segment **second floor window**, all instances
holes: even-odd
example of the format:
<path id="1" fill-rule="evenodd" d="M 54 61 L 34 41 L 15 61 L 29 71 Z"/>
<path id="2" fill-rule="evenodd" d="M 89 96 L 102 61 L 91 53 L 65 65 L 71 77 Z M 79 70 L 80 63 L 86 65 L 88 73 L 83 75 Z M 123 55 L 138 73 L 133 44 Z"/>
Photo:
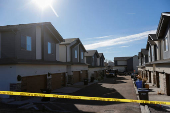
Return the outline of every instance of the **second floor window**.
<path id="1" fill-rule="evenodd" d="M 75 50 L 75 58 L 77 58 L 77 50 Z"/>
<path id="2" fill-rule="evenodd" d="M 48 54 L 51 54 L 51 44 L 52 43 L 48 42 Z"/>
<path id="3" fill-rule="evenodd" d="M 31 46 L 32 48 L 31 43 L 31 37 L 22 35 L 21 38 L 21 49 L 31 51 L 32 50 Z"/>
<path id="4" fill-rule="evenodd" d="M 84 55 L 83 56 L 83 52 L 81 52 L 81 59 L 83 59 Z"/>
<path id="5" fill-rule="evenodd" d="M 164 51 L 168 51 L 168 40 L 167 35 L 164 41 Z"/>

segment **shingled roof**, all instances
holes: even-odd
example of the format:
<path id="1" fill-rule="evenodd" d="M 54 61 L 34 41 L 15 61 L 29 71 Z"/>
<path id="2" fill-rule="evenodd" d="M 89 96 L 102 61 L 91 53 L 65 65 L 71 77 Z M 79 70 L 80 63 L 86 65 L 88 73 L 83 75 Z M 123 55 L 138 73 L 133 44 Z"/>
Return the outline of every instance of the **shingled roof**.
<path id="1" fill-rule="evenodd" d="M 61 42 L 60 45 L 67 45 L 68 43 L 68 45 L 74 41 L 78 39 L 79 38 L 67 38 L 69 39 L 64 39 L 64 42 Z"/>
<path id="2" fill-rule="evenodd" d="M 104 55 L 102 54 L 104 53 L 98 53 L 101 58 L 103 55 L 104 59 L 105 59 Z"/>
<path id="3" fill-rule="evenodd" d="M 87 50 L 87 52 L 83 55 L 88 56 L 92 56 L 97 52 L 97 57 L 99 57 L 99 55 L 97 51 L 97 50 Z"/>
<path id="4" fill-rule="evenodd" d="M 52 22 L 42 22 L 40 23 L 32 23 L 24 24 L 12 25 L 0 26 L 0 31 L 17 31 L 22 29 L 26 29 L 24 28 L 26 27 L 29 26 L 27 27 L 34 26 L 38 26 L 46 28 L 50 31 L 59 42 L 62 42 L 63 40 L 63 38 L 51 23 Z"/>
<path id="5" fill-rule="evenodd" d="M 144 49 L 141 49 L 141 53 L 144 55 L 148 55 L 148 50 Z"/>
<path id="6" fill-rule="evenodd" d="M 156 41 L 157 39 L 156 34 L 149 34 L 148 37 L 150 37 L 151 40 Z"/>

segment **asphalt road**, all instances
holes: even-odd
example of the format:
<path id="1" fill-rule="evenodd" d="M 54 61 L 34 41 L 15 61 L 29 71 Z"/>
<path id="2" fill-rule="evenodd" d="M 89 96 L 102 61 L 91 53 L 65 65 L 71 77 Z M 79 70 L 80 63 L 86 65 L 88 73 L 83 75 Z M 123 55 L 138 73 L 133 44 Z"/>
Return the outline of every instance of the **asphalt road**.
<path id="1" fill-rule="evenodd" d="M 89 112 L 108 113 L 140 113 L 140 107 L 138 103 L 127 103 L 113 102 L 97 101 L 81 100 L 61 99 L 56 99 L 56 100 L 52 102 L 38 103 L 34 103 L 34 104 L 39 110 L 37 111 L 33 108 L 28 110 L 25 109 L 21 110 L 17 109 L 17 106 L 6 105 L 1 103 L 0 104 L 0 112 L 5 113 L 10 113 L 15 112 L 19 113 L 24 112 L 30 113 L 34 112 L 38 113 L 42 112 L 44 113 L 63 112 Z M 130 76 L 119 76 L 116 78 L 106 78 L 106 79 L 102 81 L 86 87 L 76 92 L 71 94 L 72 95 L 81 96 L 100 97 L 110 98 L 129 99 L 133 99 L 137 100 L 137 96 L 136 96 L 134 87 L 131 79 Z"/>
<path id="2" fill-rule="evenodd" d="M 130 103 L 110 102 L 98 101 L 80 100 L 60 99 L 56 99 L 54 102 L 50 103 L 44 103 L 43 105 L 47 108 L 53 111 L 64 112 L 92 112 L 111 113 L 140 113 L 140 107 L 138 103 Z M 72 94 L 72 95 L 81 96 L 100 97 L 112 98 L 127 99 L 133 99 L 137 100 L 134 87 L 131 79 L 130 76 L 119 76 L 116 78 L 106 78 L 104 81 L 96 83 L 90 86 L 84 88 Z M 38 105 L 40 110 L 41 108 L 39 107 L 42 107 L 41 104 L 37 105 L 37 107 Z"/>

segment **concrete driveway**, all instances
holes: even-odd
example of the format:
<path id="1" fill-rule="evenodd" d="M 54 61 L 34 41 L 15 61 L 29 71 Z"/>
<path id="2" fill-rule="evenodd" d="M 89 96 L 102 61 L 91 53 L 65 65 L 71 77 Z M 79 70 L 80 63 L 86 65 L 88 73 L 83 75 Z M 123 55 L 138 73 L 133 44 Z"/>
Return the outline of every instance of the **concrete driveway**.
<path id="1" fill-rule="evenodd" d="M 140 113 L 140 107 L 138 103 L 126 103 L 114 102 L 94 101 L 79 100 L 61 99 L 56 99 L 55 101 L 48 103 L 44 103 L 43 106 L 44 107 L 49 110 L 51 111 L 71 112 L 92 112 L 111 113 Z M 119 76 L 116 78 L 106 78 L 104 81 L 100 82 L 94 84 L 77 91 L 77 92 L 72 93 L 72 95 L 81 96 L 100 97 L 112 98 L 127 99 L 133 99 L 137 100 L 136 94 L 134 89 L 132 81 L 130 77 L 131 76 Z M 40 103 L 36 103 L 36 106 L 40 109 L 42 109 L 42 104 Z"/>

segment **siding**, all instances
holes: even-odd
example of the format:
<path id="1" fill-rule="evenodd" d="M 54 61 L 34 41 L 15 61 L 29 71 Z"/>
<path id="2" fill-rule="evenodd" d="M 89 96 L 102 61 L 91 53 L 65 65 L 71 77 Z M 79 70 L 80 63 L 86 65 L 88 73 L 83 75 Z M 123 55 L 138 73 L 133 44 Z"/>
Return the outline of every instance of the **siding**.
<path id="1" fill-rule="evenodd" d="M 36 27 L 32 26 L 34 27 L 26 27 L 17 32 L 16 37 L 16 55 L 18 59 L 30 59 L 35 60 L 36 58 Z M 30 36 L 31 38 L 31 51 L 29 51 L 21 49 L 21 38 L 22 34 L 24 36 Z"/>
<path id="2" fill-rule="evenodd" d="M 117 61 L 117 65 L 127 65 L 127 61 Z"/>
<path id="3" fill-rule="evenodd" d="M 47 61 L 56 61 L 56 45 L 58 42 L 52 34 L 48 31 L 47 32 L 47 28 L 44 32 L 44 60 Z M 49 54 L 48 53 L 48 42 L 50 42 L 52 47 L 51 48 L 51 52 L 53 53 Z"/>
<path id="4" fill-rule="evenodd" d="M 72 52 L 71 56 L 72 54 L 72 62 L 78 62 L 78 57 L 79 59 L 78 53 L 79 55 L 78 49 L 78 45 L 74 47 L 73 47 L 71 51 Z M 75 50 L 77 50 L 77 58 L 75 58 Z"/>
<path id="5" fill-rule="evenodd" d="M 91 66 L 92 64 L 92 57 L 88 56 L 87 58 L 86 56 L 86 63 L 90 64 Z"/>
<path id="6" fill-rule="evenodd" d="M 162 43 L 163 45 L 162 49 L 163 51 L 163 59 L 169 59 L 170 57 L 170 22 L 166 33 L 165 36 L 167 35 L 168 39 L 168 51 L 164 51 L 164 43 Z M 164 41 L 163 40 L 163 42 L 164 42 Z"/>
<path id="7" fill-rule="evenodd" d="M 139 63 L 138 56 L 133 56 L 133 70 L 135 70 L 135 73 L 138 73 L 138 68 L 137 67 Z"/>
<path id="8" fill-rule="evenodd" d="M 2 41 L 1 46 L 1 58 L 14 58 L 15 56 L 15 34 L 12 32 L 1 32 L 1 43 Z"/>
<path id="9" fill-rule="evenodd" d="M 66 46 L 64 45 L 59 45 L 59 55 L 60 59 L 59 57 L 60 61 L 65 62 L 66 62 Z"/>
<path id="10" fill-rule="evenodd" d="M 78 55 L 80 55 L 79 59 L 80 57 L 80 62 L 83 63 L 84 63 L 84 53 L 85 51 L 81 48 L 83 47 L 79 46 L 80 48 L 80 54 Z M 83 52 L 83 59 L 81 59 L 81 52 Z"/>
<path id="11" fill-rule="evenodd" d="M 133 71 L 133 57 L 131 57 L 131 58 L 127 60 L 127 71 Z"/>

